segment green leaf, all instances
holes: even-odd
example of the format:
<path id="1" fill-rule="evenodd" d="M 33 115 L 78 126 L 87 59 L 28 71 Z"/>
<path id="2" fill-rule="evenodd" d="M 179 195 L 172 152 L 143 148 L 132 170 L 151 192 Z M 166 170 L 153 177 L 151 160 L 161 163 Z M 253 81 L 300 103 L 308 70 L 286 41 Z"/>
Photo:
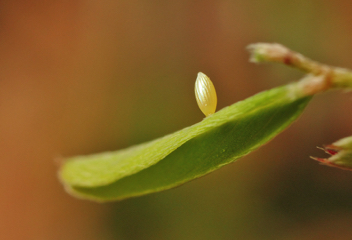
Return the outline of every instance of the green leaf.
<path id="1" fill-rule="evenodd" d="M 270 140 L 287 127 L 299 116 L 311 98 L 303 96 L 296 89 L 293 84 L 260 93 L 243 101 L 238 102 L 217 112 L 194 125 L 156 140 L 118 151 L 70 158 L 65 161 L 59 172 L 60 178 L 68 192 L 78 197 L 99 201 L 105 201 L 118 200 L 126 198 L 169 189 L 211 172 L 253 151 Z"/>

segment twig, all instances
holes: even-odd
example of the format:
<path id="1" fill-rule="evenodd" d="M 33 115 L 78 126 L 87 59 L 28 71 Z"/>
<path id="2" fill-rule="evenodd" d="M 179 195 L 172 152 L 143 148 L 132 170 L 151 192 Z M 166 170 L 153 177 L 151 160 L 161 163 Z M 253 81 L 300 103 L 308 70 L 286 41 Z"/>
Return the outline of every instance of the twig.
<path id="1" fill-rule="evenodd" d="M 295 52 L 280 44 L 274 43 L 272 44 L 266 43 L 249 44 L 248 48 L 251 54 L 250 61 L 255 63 L 268 62 L 275 62 L 284 64 L 298 69 L 309 74 L 302 79 L 300 85 L 305 88 L 304 90 L 306 95 L 311 95 L 325 91 L 334 88 L 342 88 L 347 89 L 352 88 L 352 70 L 326 65 L 312 60 L 299 53 Z"/>

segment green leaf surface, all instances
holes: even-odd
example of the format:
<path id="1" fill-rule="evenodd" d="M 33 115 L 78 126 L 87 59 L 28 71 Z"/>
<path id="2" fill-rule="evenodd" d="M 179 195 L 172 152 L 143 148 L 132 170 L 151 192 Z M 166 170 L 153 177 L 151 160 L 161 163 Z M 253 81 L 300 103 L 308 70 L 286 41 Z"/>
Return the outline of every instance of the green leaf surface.
<path id="1" fill-rule="evenodd" d="M 69 158 L 62 166 L 59 173 L 60 178 L 68 192 L 79 197 L 99 201 L 106 201 L 117 200 L 159 191 L 169 189 L 204 175 L 232 162 L 256 149 L 270 140 L 287 127 L 299 116 L 311 98 L 298 95 L 292 84 L 263 92 L 225 108 L 206 118 L 196 124 L 164 137 L 119 151 Z"/>

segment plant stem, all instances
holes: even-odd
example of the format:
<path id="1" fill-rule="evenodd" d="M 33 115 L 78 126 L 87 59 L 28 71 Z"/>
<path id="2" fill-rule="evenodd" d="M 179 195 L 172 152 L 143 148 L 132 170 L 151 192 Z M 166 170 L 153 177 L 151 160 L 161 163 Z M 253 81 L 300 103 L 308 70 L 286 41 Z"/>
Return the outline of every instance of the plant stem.
<path id="1" fill-rule="evenodd" d="M 266 43 L 249 44 L 248 48 L 251 54 L 250 61 L 258 63 L 263 62 L 278 62 L 298 69 L 309 74 L 301 80 L 300 87 L 304 87 L 304 94 L 313 95 L 330 89 L 339 88 L 347 89 L 352 88 L 352 70 L 326 65 L 312 60 L 299 53 L 295 52 L 280 44 L 274 43 L 272 44 Z"/>

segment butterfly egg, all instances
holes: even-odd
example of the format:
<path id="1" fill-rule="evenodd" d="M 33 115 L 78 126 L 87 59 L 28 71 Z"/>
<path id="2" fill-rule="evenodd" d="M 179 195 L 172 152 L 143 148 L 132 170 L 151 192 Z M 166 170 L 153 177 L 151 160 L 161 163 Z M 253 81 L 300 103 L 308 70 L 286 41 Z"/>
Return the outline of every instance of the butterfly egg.
<path id="1" fill-rule="evenodd" d="M 217 104 L 217 97 L 214 85 L 211 81 L 208 76 L 201 72 L 199 72 L 195 83 L 195 94 L 197 103 L 201 111 L 207 116 L 211 115 L 211 114 L 215 113 L 216 108 Z"/>

